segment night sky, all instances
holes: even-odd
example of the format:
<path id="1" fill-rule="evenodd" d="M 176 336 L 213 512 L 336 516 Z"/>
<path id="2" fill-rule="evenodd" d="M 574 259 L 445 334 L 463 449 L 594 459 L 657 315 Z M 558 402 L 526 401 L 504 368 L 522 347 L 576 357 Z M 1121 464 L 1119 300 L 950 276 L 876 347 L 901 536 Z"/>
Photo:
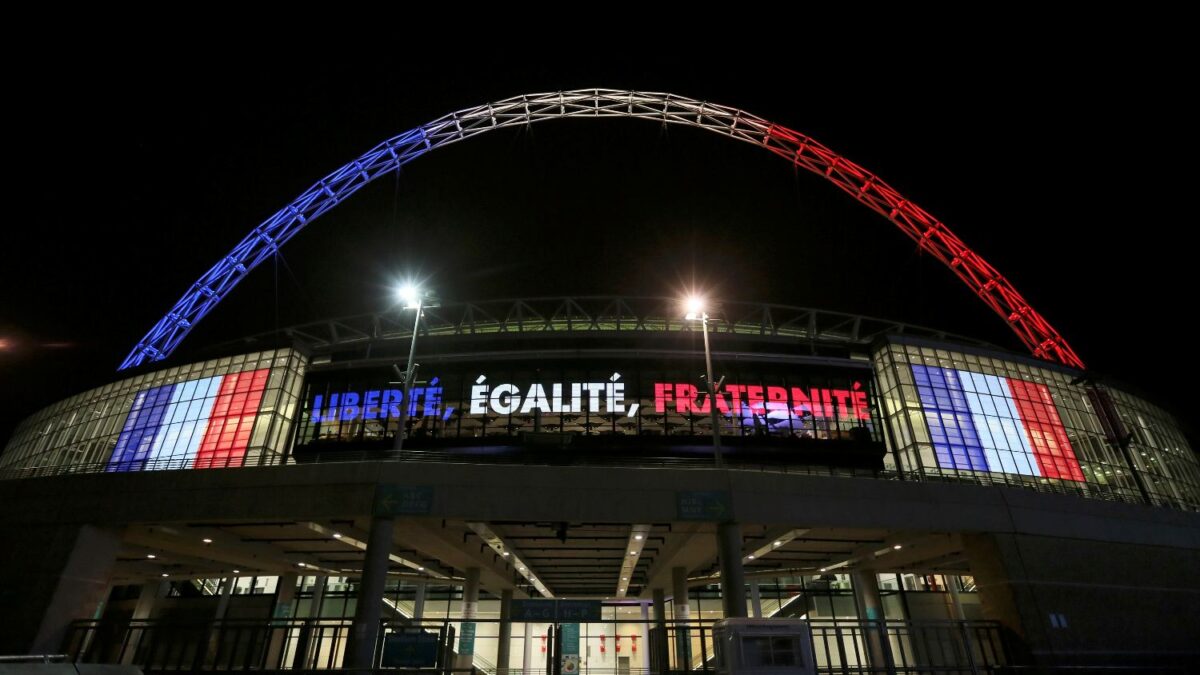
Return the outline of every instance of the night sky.
<path id="1" fill-rule="evenodd" d="M 1192 227 L 1190 174 L 1169 166 L 1194 138 L 1190 88 L 1167 84 L 1174 57 L 1096 38 L 1063 48 L 1048 37 L 1029 35 L 1002 43 L 946 46 L 954 53 L 889 54 L 847 59 L 820 55 L 582 59 L 556 54 L 418 59 L 397 54 L 350 67 L 335 59 L 290 64 L 278 59 L 225 67 L 200 57 L 95 56 L 63 72 L 14 74 L 6 98 L 21 102 L 8 144 L 10 166 L 24 167 L 10 202 L 0 283 L 0 440 L 22 418 L 42 406 L 113 378 L 123 356 L 195 279 L 255 226 L 326 174 L 380 141 L 456 109 L 523 93 L 593 87 L 665 91 L 737 107 L 807 134 L 873 171 L 943 221 L 1004 274 L 1062 332 L 1092 369 L 1134 386 L 1187 419 L 1195 396 L 1183 386 L 1198 374 L 1182 322 L 1195 309 L 1194 255 L 1176 239 Z M 184 350 L 316 318 L 355 314 L 389 306 L 388 288 L 405 274 L 417 273 L 447 301 L 573 294 L 673 295 L 693 284 L 723 298 L 800 305 L 899 319 L 977 336 L 1020 351 L 1016 338 L 946 270 L 886 221 L 827 183 L 760 149 L 704 132 L 632 120 L 567 120 L 496 132 L 420 157 L 397 178 L 383 178 L 310 226 L 284 248 L 280 266 L 261 266 L 190 335 Z"/>

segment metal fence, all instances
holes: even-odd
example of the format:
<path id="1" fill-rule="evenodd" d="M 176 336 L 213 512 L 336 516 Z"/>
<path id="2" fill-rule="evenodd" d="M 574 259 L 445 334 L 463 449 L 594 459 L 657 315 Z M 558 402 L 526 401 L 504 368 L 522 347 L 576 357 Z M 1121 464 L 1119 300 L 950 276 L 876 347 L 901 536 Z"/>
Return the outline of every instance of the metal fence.
<path id="1" fill-rule="evenodd" d="M 180 623 L 161 621 L 76 621 L 71 627 L 62 650 L 75 662 L 136 665 L 148 671 L 340 670 L 352 624 L 349 619 L 292 619 L 288 620 L 232 620 L 204 623 Z M 817 672 L 833 674 L 906 673 L 955 674 L 999 673 L 1013 662 L 1013 652 L 999 623 L 980 621 L 938 622 L 810 620 Z M 581 664 L 580 675 L 660 675 L 715 672 L 715 645 L 712 622 L 675 622 L 599 621 L 588 625 L 639 624 L 648 639 L 638 663 L 627 662 L 623 667 Z M 385 620 L 381 627 L 375 662 L 378 666 L 387 635 L 418 631 L 437 638 L 436 660 L 423 669 L 428 672 L 467 670 L 493 675 L 559 675 L 555 648 L 556 626 L 547 626 L 550 647 L 530 656 L 529 662 L 500 669 L 477 650 L 468 669 L 457 656 L 454 637 L 459 621 L 435 620 L 418 622 Z M 534 625 L 514 622 L 512 633 L 522 635 Z M 511 660 L 522 661 L 518 649 Z M 478 624 L 500 623 L 481 619 Z"/>

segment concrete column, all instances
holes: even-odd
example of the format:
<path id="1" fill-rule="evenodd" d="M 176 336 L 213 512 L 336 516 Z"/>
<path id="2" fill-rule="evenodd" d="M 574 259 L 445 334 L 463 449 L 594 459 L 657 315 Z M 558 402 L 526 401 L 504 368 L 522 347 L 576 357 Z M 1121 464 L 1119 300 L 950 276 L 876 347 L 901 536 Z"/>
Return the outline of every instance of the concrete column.
<path id="1" fill-rule="evenodd" d="M 213 620 L 218 622 L 224 620 L 228 607 L 234 586 L 236 585 L 237 577 L 224 577 L 220 586 L 217 606 L 214 613 Z"/>
<path id="2" fill-rule="evenodd" d="M 673 604 L 675 624 L 674 628 L 675 636 L 676 668 L 682 670 L 690 670 L 691 647 L 690 642 L 690 631 L 683 626 L 690 620 L 690 606 L 688 598 L 687 577 L 687 570 L 683 567 L 672 567 Z"/>
<path id="3" fill-rule="evenodd" d="M 317 575 L 314 582 L 312 598 L 310 606 L 309 617 L 316 618 L 320 618 L 320 613 L 323 602 L 323 597 L 328 580 L 327 574 Z"/>
<path id="4" fill-rule="evenodd" d="M 27 556 L 10 555 L 10 560 L 0 561 L 0 571 L 11 585 L 4 590 L 4 617 L 0 619 L 0 653 L 59 653 L 72 621 L 92 616 L 109 591 L 109 576 L 120 546 L 119 533 L 84 524 L 77 528 L 65 527 L 42 533 L 23 528 L 14 531 L 11 538 L 5 537 L 6 546 L 31 553 Z"/>
<path id="5" fill-rule="evenodd" d="M 212 627 L 208 634 L 208 641 L 206 647 L 206 663 L 211 665 L 218 656 L 218 651 L 222 636 L 223 627 L 221 623 L 226 615 L 232 593 L 238 577 L 224 577 L 222 581 L 219 590 L 217 605 L 213 617 Z"/>
<path id="6" fill-rule="evenodd" d="M 465 569 L 465 580 L 463 588 L 462 618 L 463 622 L 469 622 L 476 618 L 478 604 L 480 569 L 475 567 Z M 468 669 L 473 666 L 473 654 L 458 654 L 456 664 L 458 668 Z"/>
<path id="7" fill-rule="evenodd" d="M 527 673 L 531 670 L 532 646 L 532 623 L 526 622 L 524 625 L 524 633 L 522 663 L 522 673 Z"/>
<path id="8" fill-rule="evenodd" d="M 465 570 L 465 579 L 463 595 L 462 619 L 473 619 L 477 617 L 479 590 L 480 568 L 472 567 Z"/>
<path id="9" fill-rule="evenodd" d="M 276 585 L 275 599 L 272 611 L 273 619 L 287 619 L 295 615 L 295 599 L 299 577 L 296 573 L 288 573 L 279 576 Z"/>
<path id="10" fill-rule="evenodd" d="M 131 617 L 131 621 L 144 621 L 149 619 L 157 602 L 168 595 L 170 588 L 170 582 L 161 580 L 143 583 Z M 145 634 L 145 630 L 139 627 L 131 627 L 129 637 L 120 661 L 122 665 L 132 665 L 141 640 Z"/>
<path id="11" fill-rule="evenodd" d="M 753 617 L 758 618 L 763 618 L 761 596 L 759 582 L 756 578 L 749 581 L 751 608 Z"/>
<path id="12" fill-rule="evenodd" d="M 311 601 L 304 625 L 300 629 L 294 644 L 294 652 L 291 656 L 292 668 L 296 670 L 308 669 L 310 656 L 313 646 L 312 641 L 314 626 L 314 622 L 320 619 L 324 593 L 328 582 L 328 575 L 320 574 L 314 578 Z"/>
<path id="13" fill-rule="evenodd" d="M 131 618 L 136 621 L 142 621 L 150 619 L 154 608 L 158 601 L 168 595 L 170 590 L 170 582 L 161 580 L 150 581 L 143 584 Z"/>
<path id="14" fill-rule="evenodd" d="M 873 570 L 857 570 L 851 572 L 850 576 L 858 611 L 859 619 L 875 621 L 884 619 L 884 615 L 877 576 Z"/>
<path id="15" fill-rule="evenodd" d="M 295 597 L 298 575 L 293 572 L 279 576 L 276 588 L 276 597 L 272 613 L 275 620 L 272 622 L 267 651 L 266 668 L 282 668 L 284 664 L 279 661 L 290 630 L 286 621 L 295 615 Z"/>
<path id="16" fill-rule="evenodd" d="M 958 585 L 960 580 L 956 577 L 948 575 L 943 576 L 946 582 L 948 594 L 951 604 L 950 610 L 951 618 L 958 621 L 965 621 L 966 619 L 962 605 Z"/>
<path id="17" fill-rule="evenodd" d="M 378 637 L 382 612 L 382 602 L 393 539 L 394 519 L 389 517 L 373 517 L 369 534 L 353 624 L 343 660 L 343 668 L 366 669 L 373 667 L 375 647 Z"/>
<path id="18" fill-rule="evenodd" d="M 423 617 L 426 596 L 427 584 L 426 580 L 418 580 L 415 585 L 415 589 L 413 609 L 413 613 L 412 617 L 414 622 L 420 622 Z"/>
<path id="19" fill-rule="evenodd" d="M 662 663 L 654 663 L 651 667 L 666 670 L 668 667 L 666 663 L 668 657 L 669 643 L 667 636 L 665 600 L 665 589 L 655 587 L 652 591 L 652 599 L 656 632 L 655 644 L 654 649 Z"/>
<path id="20" fill-rule="evenodd" d="M 720 523 L 718 527 L 718 550 L 720 559 L 722 600 L 725 618 L 746 617 L 746 602 L 745 581 L 742 556 L 742 533 L 739 523 Z"/>
<path id="21" fill-rule="evenodd" d="M 641 643 L 640 647 L 642 658 L 642 666 L 645 671 L 649 673 L 650 665 L 649 652 L 650 604 L 644 601 L 640 604 L 641 610 L 642 629 L 641 632 Z"/>
<path id="22" fill-rule="evenodd" d="M 507 675 L 509 671 L 512 633 L 511 610 L 511 603 L 513 596 L 513 589 L 502 589 L 500 603 L 500 618 L 496 664 L 497 670 L 495 675 Z"/>
<path id="23" fill-rule="evenodd" d="M 856 602 L 860 622 L 864 622 L 864 633 L 866 645 L 872 668 L 879 670 L 892 667 L 890 649 L 884 622 L 885 618 L 878 583 L 878 578 L 875 570 L 852 570 L 850 576 Z"/>
<path id="24" fill-rule="evenodd" d="M 686 622 L 690 620 L 690 607 L 688 598 L 686 568 L 682 567 L 672 567 L 672 584 L 674 616 L 675 621 L 679 621 Z"/>

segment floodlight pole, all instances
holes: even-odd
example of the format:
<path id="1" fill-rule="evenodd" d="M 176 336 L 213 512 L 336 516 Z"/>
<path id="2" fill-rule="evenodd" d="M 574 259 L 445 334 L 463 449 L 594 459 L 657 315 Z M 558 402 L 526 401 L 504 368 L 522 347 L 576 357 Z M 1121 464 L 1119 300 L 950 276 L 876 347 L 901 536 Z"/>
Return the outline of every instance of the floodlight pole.
<path id="1" fill-rule="evenodd" d="M 706 377 L 709 396 L 709 403 L 712 427 L 713 443 L 715 465 L 719 468 L 724 466 L 716 400 L 717 393 L 714 378 L 708 331 L 708 317 L 706 312 L 702 312 L 701 316 L 707 375 Z"/>
<path id="2" fill-rule="evenodd" d="M 415 308 L 415 317 L 411 340 L 409 357 L 406 366 L 400 410 L 399 425 L 394 440 L 394 450 L 398 451 L 402 450 L 405 434 L 405 428 L 410 399 L 411 388 L 415 367 L 415 354 L 423 303 L 423 298 L 418 297 Z"/>

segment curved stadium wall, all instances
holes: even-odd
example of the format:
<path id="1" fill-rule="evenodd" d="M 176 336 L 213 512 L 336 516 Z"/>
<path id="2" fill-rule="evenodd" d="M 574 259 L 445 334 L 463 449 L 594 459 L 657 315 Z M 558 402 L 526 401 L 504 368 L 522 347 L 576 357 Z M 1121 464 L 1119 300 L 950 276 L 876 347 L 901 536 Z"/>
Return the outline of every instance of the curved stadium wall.
<path id="1" fill-rule="evenodd" d="M 885 479 L 957 481 L 1005 485 L 1189 510 L 1200 510 L 1200 464 L 1170 415 L 1142 398 L 1083 379 L 1080 372 L 912 326 L 795 308 L 730 305 L 729 314 L 743 317 L 719 325 L 713 338 L 718 374 L 727 377 L 716 403 L 730 464 L 779 471 L 870 475 Z M 711 425 L 698 374 L 703 359 L 696 330 L 653 303 L 635 311 L 627 302 L 601 306 L 560 298 L 555 305 L 576 308 L 564 315 L 520 300 L 502 309 L 463 305 L 429 311 L 419 350 L 420 374 L 408 403 L 409 459 L 432 458 L 474 462 L 546 461 L 702 464 L 709 461 Z M 225 468 L 385 457 L 398 425 L 402 394 L 392 367 L 411 336 L 378 316 L 324 323 L 328 335 L 306 326 L 288 331 L 297 347 L 255 351 L 150 371 L 84 392 L 36 412 L 17 428 L 0 458 L 0 478 L 77 473 Z"/>

